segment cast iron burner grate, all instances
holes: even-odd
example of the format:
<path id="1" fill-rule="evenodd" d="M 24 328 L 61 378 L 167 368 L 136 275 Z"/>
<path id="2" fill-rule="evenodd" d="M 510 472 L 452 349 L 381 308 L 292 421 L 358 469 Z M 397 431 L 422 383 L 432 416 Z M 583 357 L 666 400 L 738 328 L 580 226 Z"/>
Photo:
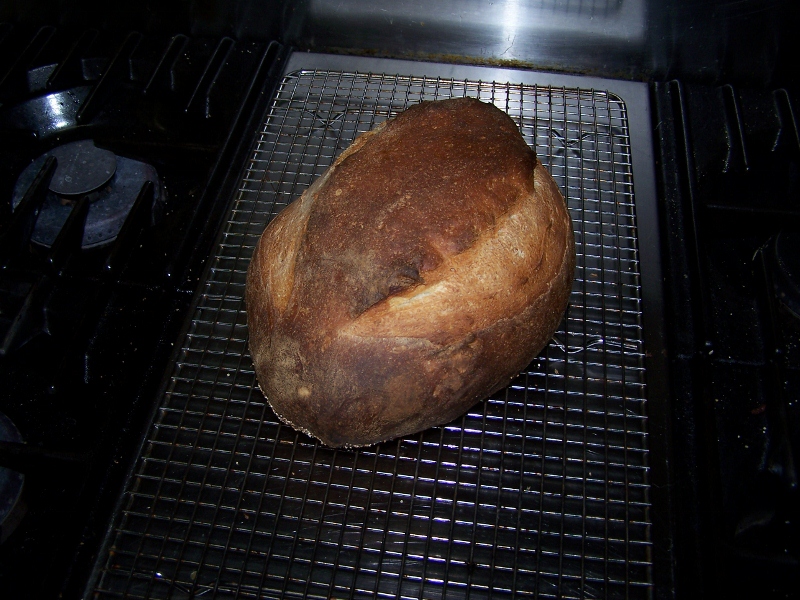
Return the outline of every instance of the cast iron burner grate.
<path id="1" fill-rule="evenodd" d="M 21 499 L 25 478 L 24 474 L 4 466 L 0 462 L 0 543 L 1 545 L 16 528 L 24 514 L 26 509 Z M 16 426 L 4 413 L 0 411 L 0 450 L 4 450 L 6 444 L 23 444 L 22 436 Z"/>
<path id="2" fill-rule="evenodd" d="M 652 595 L 652 558 L 640 276 L 627 113 L 622 99 L 603 91 L 326 71 L 297 71 L 285 77 L 261 131 L 223 231 L 169 381 L 97 568 L 94 589 L 97 597 L 365 597 L 452 598 L 524 595 L 538 597 L 647 597 Z M 566 195 L 574 222 L 578 255 L 577 275 L 568 313 L 552 344 L 511 385 L 455 422 L 407 438 L 356 451 L 331 450 L 279 423 L 257 389 L 247 347 L 243 292 L 250 255 L 265 224 L 321 174 L 358 134 L 419 100 L 467 95 L 493 102 L 512 116 Z"/>

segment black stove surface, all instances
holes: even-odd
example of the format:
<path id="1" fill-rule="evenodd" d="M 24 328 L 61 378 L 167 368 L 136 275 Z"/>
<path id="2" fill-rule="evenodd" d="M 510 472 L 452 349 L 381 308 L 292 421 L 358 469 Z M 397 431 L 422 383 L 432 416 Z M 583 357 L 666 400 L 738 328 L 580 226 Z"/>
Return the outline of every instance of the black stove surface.
<path id="1" fill-rule="evenodd" d="M 242 132 L 267 95 L 260 94 L 280 61 L 280 48 L 274 43 L 112 30 L 14 26 L 0 27 L 0 383 L 0 500 L 0 589 L 11 597 L 47 597 L 77 595 L 102 535 L 150 407 L 149 398 L 158 384 L 203 261 L 204 251 L 228 198 L 226 189 L 243 159 Z"/>
<path id="2" fill-rule="evenodd" d="M 675 81 L 655 86 L 654 99 L 661 136 L 660 161 L 669 295 L 666 302 L 674 325 L 669 342 L 673 393 L 673 420 L 676 521 L 677 573 L 681 588 L 705 597 L 715 591 L 731 597 L 792 597 L 796 595 L 800 562 L 800 493 L 797 480 L 800 455 L 800 322 L 797 309 L 800 274 L 800 150 L 795 95 L 788 89 L 741 89 L 730 86 L 686 85 Z"/>

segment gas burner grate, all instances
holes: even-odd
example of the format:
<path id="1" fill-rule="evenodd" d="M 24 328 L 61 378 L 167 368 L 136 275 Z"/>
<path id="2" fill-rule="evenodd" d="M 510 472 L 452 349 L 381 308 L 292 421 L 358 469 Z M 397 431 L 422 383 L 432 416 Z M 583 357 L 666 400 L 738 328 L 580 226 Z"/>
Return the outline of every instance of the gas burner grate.
<path id="1" fill-rule="evenodd" d="M 95 572 L 95 597 L 376 597 L 440 598 L 528 596 L 547 598 L 652 596 L 652 556 L 646 401 L 640 275 L 627 108 L 620 98 L 603 91 L 333 71 L 296 71 L 284 77 L 255 145 L 201 290 L 171 376 Z M 257 390 L 246 343 L 245 274 L 254 245 L 267 222 L 305 189 L 361 133 L 417 101 L 468 95 L 497 104 L 515 120 L 565 193 L 574 222 L 578 255 L 575 285 L 566 317 L 552 344 L 512 384 L 453 423 L 403 439 L 356 451 L 331 450 L 280 424 Z"/>
<path id="2" fill-rule="evenodd" d="M 48 158 L 52 156 L 57 158 L 57 164 L 31 234 L 31 241 L 48 248 L 52 247 L 78 200 L 86 196 L 90 203 L 85 219 L 80 247 L 86 249 L 104 246 L 114 241 L 122 229 L 144 185 L 150 180 L 156 195 L 151 203 L 162 201 L 161 187 L 156 169 L 147 163 L 114 154 L 110 151 L 96 147 L 92 140 L 81 140 L 57 146 L 30 163 L 22 172 L 15 185 L 11 201 L 12 208 L 16 210 Z"/>

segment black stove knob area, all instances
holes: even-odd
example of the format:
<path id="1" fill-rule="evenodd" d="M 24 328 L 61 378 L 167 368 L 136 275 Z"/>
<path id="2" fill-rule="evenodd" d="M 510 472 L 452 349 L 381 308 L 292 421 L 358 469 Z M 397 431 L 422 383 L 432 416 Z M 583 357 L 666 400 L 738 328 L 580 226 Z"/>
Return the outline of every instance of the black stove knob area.
<path id="1" fill-rule="evenodd" d="M 155 192 L 154 202 L 159 202 L 161 188 L 156 170 L 149 164 L 114 154 L 110 151 L 96 147 L 92 140 L 82 140 L 58 146 L 43 154 L 29 164 L 17 179 L 12 198 L 12 207 L 16 209 L 49 156 L 57 158 L 57 165 L 30 240 L 44 247 L 51 247 L 71 212 L 76 201 L 87 196 L 91 204 L 87 215 L 81 247 L 85 249 L 100 247 L 113 241 L 118 235 L 142 188 L 147 181 L 152 181 Z"/>
<path id="2" fill-rule="evenodd" d="M 25 478 L 23 474 L 6 467 L 0 462 L 0 544 L 6 541 L 24 516 L 25 510 L 21 498 Z M 23 442 L 22 436 L 14 424 L 4 413 L 0 412 L 0 459 L 6 445 L 19 444 Z"/>
<path id="3" fill-rule="evenodd" d="M 800 327 L 800 232 L 793 232 L 783 231 L 774 238 L 772 257 L 772 267 L 774 275 L 773 282 L 777 301 L 787 314 L 793 319 L 796 326 Z"/>

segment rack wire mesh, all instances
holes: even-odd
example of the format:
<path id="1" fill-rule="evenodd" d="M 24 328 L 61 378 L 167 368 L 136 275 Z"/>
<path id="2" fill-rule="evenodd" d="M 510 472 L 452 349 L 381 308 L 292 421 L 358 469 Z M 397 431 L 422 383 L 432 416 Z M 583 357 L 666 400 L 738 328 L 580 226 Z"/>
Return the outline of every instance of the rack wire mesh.
<path id="1" fill-rule="evenodd" d="M 221 234 L 172 374 L 98 565 L 94 590 L 97 597 L 155 598 L 212 597 L 304 597 L 473 598 L 527 596 L 546 598 L 652 596 L 646 403 L 636 223 L 626 107 L 622 99 L 604 91 L 326 71 L 298 71 L 284 77 L 261 130 Z M 511 385 L 451 424 L 361 450 L 332 450 L 281 424 L 257 389 L 248 350 L 243 294 L 249 258 L 264 226 L 329 166 L 357 135 L 416 102 L 465 95 L 494 103 L 512 117 L 564 192 L 574 223 L 577 253 L 576 279 L 567 314 L 551 344 Z"/>

